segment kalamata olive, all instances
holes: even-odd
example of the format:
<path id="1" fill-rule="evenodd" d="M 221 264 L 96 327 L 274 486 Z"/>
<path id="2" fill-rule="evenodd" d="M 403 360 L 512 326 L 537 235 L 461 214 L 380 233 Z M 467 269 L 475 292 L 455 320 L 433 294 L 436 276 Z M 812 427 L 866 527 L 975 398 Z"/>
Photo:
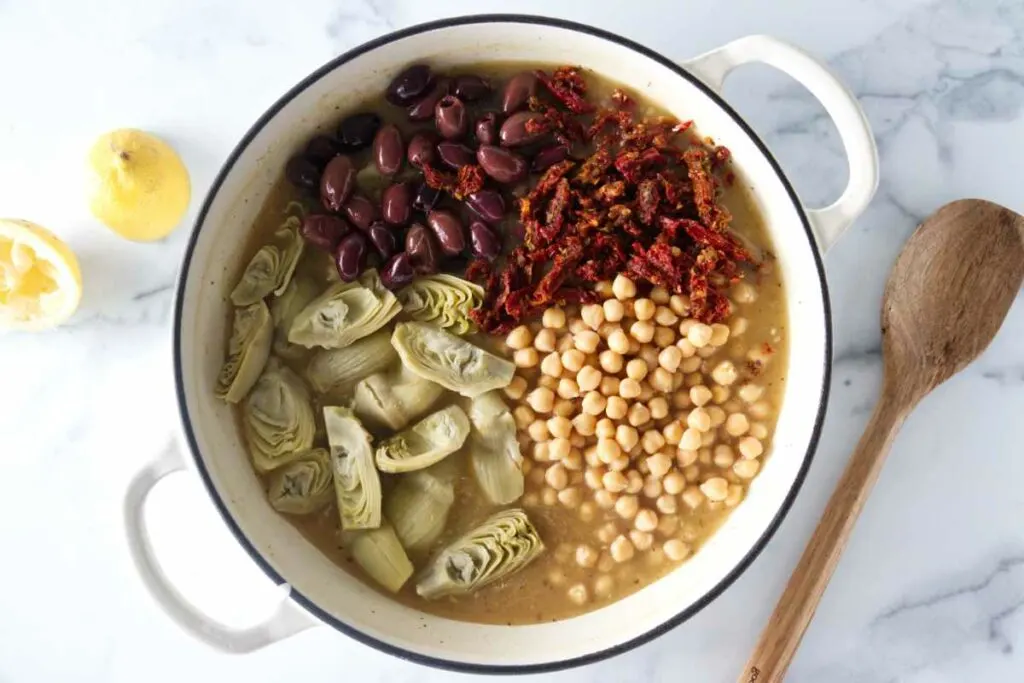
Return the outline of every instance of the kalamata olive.
<path id="1" fill-rule="evenodd" d="M 346 117 L 340 124 L 338 135 L 343 146 L 349 151 L 361 150 L 371 144 L 381 124 L 381 118 L 374 112 L 363 112 Z"/>
<path id="2" fill-rule="evenodd" d="M 322 214 L 310 214 L 304 218 L 300 228 L 300 233 L 308 243 L 326 251 L 333 252 L 342 238 L 351 230 L 344 220 L 337 216 Z"/>
<path id="3" fill-rule="evenodd" d="M 474 126 L 474 133 L 479 144 L 485 144 L 492 145 L 498 143 L 497 132 L 497 114 L 493 112 L 489 112 L 478 118 Z"/>
<path id="4" fill-rule="evenodd" d="M 455 78 L 454 81 L 453 93 L 465 102 L 474 102 L 488 96 L 492 92 L 492 87 L 489 81 L 477 75 L 463 75 Z"/>
<path id="5" fill-rule="evenodd" d="M 441 196 L 441 190 L 430 187 L 426 182 L 420 184 L 413 199 L 413 208 L 418 211 L 427 212 L 434 208 Z"/>
<path id="6" fill-rule="evenodd" d="M 387 288 L 391 290 L 396 290 L 410 283 L 414 278 L 416 273 L 412 262 L 412 258 L 408 252 L 402 252 L 389 258 L 381 269 L 380 275 L 381 283 Z"/>
<path id="7" fill-rule="evenodd" d="M 424 163 L 429 164 L 434 164 L 437 156 L 436 151 L 437 135 L 432 131 L 426 132 L 419 132 L 414 135 L 409 143 L 407 151 L 407 157 L 410 164 L 417 168 L 421 168 Z"/>
<path id="8" fill-rule="evenodd" d="M 440 250 L 432 233 L 426 227 L 419 223 L 413 223 L 407 232 L 405 240 L 405 248 L 411 259 L 416 272 L 423 274 L 431 274 L 437 272 L 441 257 Z"/>
<path id="9" fill-rule="evenodd" d="M 370 225 L 366 232 L 367 237 L 381 257 L 386 260 L 392 256 L 398 249 L 397 240 L 394 229 L 381 221 L 377 221 Z"/>
<path id="10" fill-rule="evenodd" d="M 433 80 L 433 76 L 429 66 L 422 64 L 416 64 L 405 69 L 393 79 L 386 90 L 385 97 L 391 103 L 397 106 L 406 106 L 412 103 L 427 92 Z"/>
<path id="11" fill-rule="evenodd" d="M 568 147 L 560 143 L 558 143 L 541 149 L 534 157 L 532 163 L 532 170 L 536 172 L 544 171 L 551 166 L 564 160 L 568 157 L 569 151 Z"/>
<path id="12" fill-rule="evenodd" d="M 440 135 L 444 138 L 451 140 L 459 139 L 465 135 L 468 129 L 468 115 L 464 103 L 458 98 L 452 95 L 446 95 L 437 102 L 435 109 L 435 125 Z"/>
<path id="13" fill-rule="evenodd" d="M 498 223 L 504 218 L 505 212 L 505 203 L 504 199 L 500 193 L 496 191 L 488 189 L 483 189 L 468 196 L 465 201 L 466 205 L 476 214 L 489 223 Z"/>
<path id="14" fill-rule="evenodd" d="M 340 277 L 343 281 L 350 282 L 358 278 L 365 268 L 368 252 L 368 241 L 364 234 L 357 231 L 353 231 L 344 236 L 339 243 L 334 253 L 336 266 Z"/>
<path id="15" fill-rule="evenodd" d="M 412 121 L 426 121 L 435 117 L 435 109 L 437 102 L 448 94 L 450 83 L 449 79 L 445 78 L 440 78 L 434 84 L 427 94 L 407 108 L 408 117 Z"/>
<path id="16" fill-rule="evenodd" d="M 485 223 L 481 221 L 473 221 L 469 228 L 471 243 L 471 248 L 474 255 L 488 260 L 492 260 L 498 256 L 501 248 L 499 240 L 493 230 Z"/>
<path id="17" fill-rule="evenodd" d="M 400 171 L 405 155 L 405 150 L 401 134 L 396 125 L 386 124 L 379 129 L 373 141 L 373 158 L 376 168 L 382 175 L 391 176 Z"/>
<path id="18" fill-rule="evenodd" d="M 516 147 L 525 145 L 536 141 L 547 135 L 547 131 L 543 129 L 532 133 L 527 131 L 526 126 L 528 122 L 533 121 L 541 122 L 545 118 L 540 112 L 521 111 L 513 114 L 507 118 L 500 128 L 499 135 L 500 145 L 508 147 Z"/>
<path id="19" fill-rule="evenodd" d="M 443 141 L 437 145 L 437 149 L 438 155 L 443 163 L 452 168 L 457 169 L 463 166 L 472 164 L 476 161 L 474 152 L 467 146 L 458 142 L 448 141 Z"/>
<path id="20" fill-rule="evenodd" d="M 442 252 L 448 256 L 453 256 L 461 252 L 466 247 L 464 228 L 460 219 L 452 212 L 445 210 L 432 210 L 427 215 L 427 223 L 437 239 Z"/>
<path id="21" fill-rule="evenodd" d="M 341 145 L 334 139 L 325 135 L 317 135 L 312 138 L 307 145 L 305 155 L 309 160 L 322 170 L 330 160 L 343 151 Z"/>
<path id="22" fill-rule="evenodd" d="M 412 211 L 413 189 L 409 182 L 397 182 L 384 189 L 381 196 L 381 214 L 384 221 L 391 225 L 398 226 L 404 225 L 409 221 Z"/>
<path id="23" fill-rule="evenodd" d="M 491 145 L 481 145 L 477 151 L 477 161 L 487 175 L 500 183 L 514 183 L 522 181 L 527 176 L 528 168 L 525 158 L 507 149 Z"/>
<path id="24" fill-rule="evenodd" d="M 373 222 L 378 219 L 378 212 L 375 203 L 363 195 L 353 194 L 344 205 L 343 210 L 350 223 L 362 231 L 366 231 Z"/>
<path id="25" fill-rule="evenodd" d="M 513 76 L 506 85 L 503 93 L 501 109 L 505 115 L 509 115 L 523 108 L 527 103 L 530 97 L 535 95 L 537 87 L 537 79 L 533 72 L 526 71 Z"/>
<path id="26" fill-rule="evenodd" d="M 317 187 L 320 181 L 321 174 L 316 165 L 308 159 L 303 156 L 297 156 L 291 158 L 287 163 L 285 169 L 285 174 L 290 183 L 298 187 L 308 189 L 313 189 Z"/>
<path id="27" fill-rule="evenodd" d="M 320 190 L 321 200 L 324 206 L 331 211 L 338 212 L 349 198 L 355 185 L 356 170 L 352 161 L 348 156 L 338 155 L 331 160 L 325 168 L 320 183 Z"/>

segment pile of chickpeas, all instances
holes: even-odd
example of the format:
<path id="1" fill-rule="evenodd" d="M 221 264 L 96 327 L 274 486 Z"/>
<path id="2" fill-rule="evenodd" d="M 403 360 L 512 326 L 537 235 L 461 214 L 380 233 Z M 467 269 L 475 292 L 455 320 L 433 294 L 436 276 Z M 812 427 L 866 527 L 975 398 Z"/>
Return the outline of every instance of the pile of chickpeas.
<path id="1" fill-rule="evenodd" d="M 614 590 L 613 568 L 647 554 L 652 562 L 685 560 L 703 533 L 698 524 L 686 523 L 702 514 L 737 506 L 760 467 L 770 430 L 764 422 L 773 412 L 751 367 L 760 367 L 770 359 L 762 350 L 738 342 L 746 331 L 747 319 L 734 315 L 728 324 L 705 324 L 689 317 L 690 299 L 656 287 L 640 297 L 635 283 L 623 275 L 594 286 L 602 301 L 575 309 L 547 308 L 538 326 L 519 326 L 504 340 L 519 371 L 504 393 L 514 402 L 513 412 L 520 434 L 527 485 L 523 506 L 564 506 L 594 529 L 593 536 L 572 547 L 562 545 L 557 554 L 583 568 L 600 570 L 591 584 L 577 583 L 568 587 L 568 597 L 577 604 L 610 597 Z M 757 296 L 752 286 L 742 282 L 731 293 L 734 300 L 750 302 Z"/>

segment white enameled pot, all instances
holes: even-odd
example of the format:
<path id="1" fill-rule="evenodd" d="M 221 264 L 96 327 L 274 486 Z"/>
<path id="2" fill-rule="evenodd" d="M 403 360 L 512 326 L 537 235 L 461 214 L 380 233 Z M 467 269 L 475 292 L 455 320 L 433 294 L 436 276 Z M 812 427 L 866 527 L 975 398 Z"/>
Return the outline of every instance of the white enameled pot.
<path id="1" fill-rule="evenodd" d="M 499 15 L 458 18 L 414 27 L 377 39 L 331 61 L 288 92 L 261 117 L 233 151 L 205 199 L 185 254 L 175 303 L 173 352 L 182 434 L 166 452 L 137 475 L 126 494 L 125 513 L 129 547 L 146 586 L 168 614 L 184 628 L 215 647 L 234 652 L 252 651 L 317 624 L 326 624 L 379 649 L 420 662 L 466 671 L 531 672 L 572 666 L 616 654 L 665 632 L 702 609 L 735 580 L 765 545 L 793 501 L 812 458 L 824 414 L 829 385 L 831 342 L 829 303 L 821 255 L 867 205 L 877 185 L 877 155 L 868 125 L 855 99 L 822 65 L 800 50 L 764 35 L 744 38 L 680 64 L 625 39 L 593 28 L 547 18 Z M 663 579 L 612 605 L 567 621 L 530 626 L 480 626 L 429 616 L 389 600 L 332 564 L 267 503 L 228 407 L 214 397 L 213 385 L 223 359 L 229 278 L 242 258 L 243 237 L 289 156 L 316 130 L 367 97 L 380 92 L 402 67 L 425 60 L 441 70 L 497 60 L 581 65 L 642 92 L 680 118 L 696 120 L 701 132 L 730 148 L 739 174 L 750 187 L 769 228 L 788 292 L 789 371 L 772 453 L 743 502 L 699 553 Z M 179 595 L 155 562 L 141 513 L 147 494 L 163 476 L 181 469 L 195 470 L 239 543 L 273 580 L 291 590 L 269 621 L 250 629 L 230 629 L 208 618 Z M 823 209 L 805 209 L 767 148 L 718 94 L 729 71 L 747 62 L 765 62 L 791 75 L 819 98 L 839 130 L 849 161 L 849 185 L 836 203 Z"/>

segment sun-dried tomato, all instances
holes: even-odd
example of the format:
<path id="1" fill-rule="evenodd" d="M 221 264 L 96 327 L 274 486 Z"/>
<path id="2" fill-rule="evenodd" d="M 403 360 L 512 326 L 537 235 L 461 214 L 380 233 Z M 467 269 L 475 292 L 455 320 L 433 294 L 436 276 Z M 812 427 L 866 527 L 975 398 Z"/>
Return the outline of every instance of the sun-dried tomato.
<path id="1" fill-rule="evenodd" d="M 601 204 L 610 205 L 614 203 L 626 193 L 626 182 L 619 180 L 614 180 L 606 183 L 597 189 L 595 193 L 595 197 Z"/>
<path id="2" fill-rule="evenodd" d="M 426 184 L 433 189 L 442 190 L 450 193 L 454 191 L 458 182 L 458 178 L 433 167 L 427 163 L 422 164 L 422 170 Z"/>
<path id="3" fill-rule="evenodd" d="M 469 195 L 477 192 L 483 189 L 486 176 L 481 166 L 472 164 L 459 167 L 456 185 L 452 193 L 456 199 L 461 200 Z"/>
<path id="4" fill-rule="evenodd" d="M 540 244 L 546 244 L 555 240 L 562 231 L 571 199 L 569 181 L 565 178 L 561 178 L 557 186 L 554 195 L 548 204 L 545 223 L 539 231 L 540 239 Z"/>
<path id="5" fill-rule="evenodd" d="M 617 106 L 623 108 L 633 107 L 635 105 L 635 101 L 625 92 L 619 88 L 615 88 L 610 96 L 613 103 Z"/>
<path id="6" fill-rule="evenodd" d="M 465 279 L 474 282 L 485 282 L 490 278 L 492 271 L 490 262 L 485 259 L 477 258 L 470 262 L 465 271 Z"/>
<path id="7" fill-rule="evenodd" d="M 584 114 L 594 110 L 595 106 L 584 99 L 586 91 L 586 84 L 581 75 L 578 67 L 564 66 L 555 69 L 551 76 L 542 70 L 538 70 L 534 72 L 538 79 L 553 96 L 570 111 L 576 114 Z"/>
<path id="8" fill-rule="evenodd" d="M 614 161 L 610 151 L 607 147 L 602 146 L 589 157 L 583 163 L 575 177 L 575 181 L 585 184 L 591 185 L 600 182 Z"/>
<path id="9" fill-rule="evenodd" d="M 695 205 L 702 222 L 712 230 L 724 231 L 731 220 L 731 213 L 717 202 L 717 187 L 713 176 L 711 172 L 708 151 L 701 147 L 692 147 L 684 152 L 684 161 L 688 169 L 688 175 L 692 184 Z"/>
<path id="10" fill-rule="evenodd" d="M 638 217 L 641 223 L 649 226 L 653 223 L 658 211 L 660 200 L 660 194 L 658 190 L 658 182 L 652 178 L 643 179 L 638 185 L 637 190 L 637 199 Z"/>
<path id="11" fill-rule="evenodd" d="M 618 134 L 622 131 L 629 129 L 633 123 L 633 117 L 632 113 L 628 111 L 602 110 L 596 115 L 594 120 L 586 132 L 586 139 L 593 139 L 602 132 L 612 135 Z"/>
<path id="12" fill-rule="evenodd" d="M 647 171 L 653 168 L 660 167 L 665 164 L 665 158 L 656 148 L 648 148 L 642 151 L 629 150 L 621 152 L 616 156 L 614 163 L 616 169 L 631 185 L 637 185 L 642 179 Z"/>

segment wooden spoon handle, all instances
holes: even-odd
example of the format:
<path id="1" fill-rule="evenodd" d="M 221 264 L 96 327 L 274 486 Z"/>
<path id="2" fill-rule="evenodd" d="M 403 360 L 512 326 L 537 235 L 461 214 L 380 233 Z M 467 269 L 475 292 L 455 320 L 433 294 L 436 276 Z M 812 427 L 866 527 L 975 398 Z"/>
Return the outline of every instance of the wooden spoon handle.
<path id="1" fill-rule="evenodd" d="M 739 683 L 777 683 L 781 682 L 831 577 L 859 514 L 880 471 L 891 444 L 910 407 L 906 399 L 883 388 L 882 397 L 823 514 L 740 678 Z"/>

